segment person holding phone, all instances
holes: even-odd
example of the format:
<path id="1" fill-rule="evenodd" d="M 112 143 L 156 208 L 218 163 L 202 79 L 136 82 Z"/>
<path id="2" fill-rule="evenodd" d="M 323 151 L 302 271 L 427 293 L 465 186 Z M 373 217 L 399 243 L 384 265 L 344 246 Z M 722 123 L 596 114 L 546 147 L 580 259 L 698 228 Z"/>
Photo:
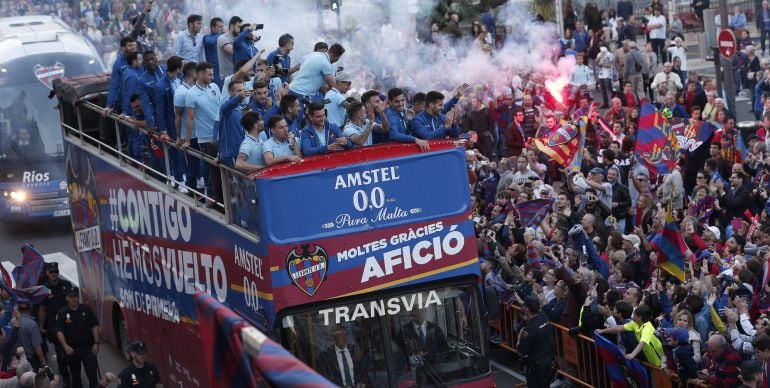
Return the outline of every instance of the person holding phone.
<path id="1" fill-rule="evenodd" d="M 723 335 L 714 332 L 709 338 L 707 344 L 708 351 L 705 365 L 709 367 L 698 371 L 698 378 L 688 381 L 695 384 L 722 387 L 738 387 L 741 383 L 739 376 L 742 360 L 739 354 L 735 352 Z"/>

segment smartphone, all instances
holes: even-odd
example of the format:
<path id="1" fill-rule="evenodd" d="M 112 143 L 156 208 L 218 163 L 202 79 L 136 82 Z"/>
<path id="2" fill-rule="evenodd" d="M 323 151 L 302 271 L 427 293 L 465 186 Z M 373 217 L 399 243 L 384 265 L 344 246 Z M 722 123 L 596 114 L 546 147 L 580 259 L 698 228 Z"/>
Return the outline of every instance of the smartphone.
<path id="1" fill-rule="evenodd" d="M 264 28 L 264 24 L 256 24 L 254 28 L 256 30 L 260 30 Z"/>
<path id="2" fill-rule="evenodd" d="M 474 216 L 473 218 L 473 222 L 475 223 L 479 223 L 481 219 L 479 216 Z"/>

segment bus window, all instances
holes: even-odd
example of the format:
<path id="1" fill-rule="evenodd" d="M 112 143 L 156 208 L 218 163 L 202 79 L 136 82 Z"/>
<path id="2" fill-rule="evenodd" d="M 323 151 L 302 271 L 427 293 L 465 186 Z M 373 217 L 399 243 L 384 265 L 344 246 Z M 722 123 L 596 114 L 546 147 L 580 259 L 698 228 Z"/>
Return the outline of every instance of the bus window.
<path id="1" fill-rule="evenodd" d="M 294 350 L 296 356 L 338 385 L 348 385 L 349 378 L 358 387 L 389 386 L 442 386 L 477 377 L 488 371 L 481 314 L 478 308 L 477 286 L 463 285 L 422 290 L 384 296 L 380 299 L 361 299 L 323 306 L 318 309 L 289 315 L 293 324 L 291 328 L 284 327 L 283 342 L 296 335 L 298 344 L 286 347 Z"/>

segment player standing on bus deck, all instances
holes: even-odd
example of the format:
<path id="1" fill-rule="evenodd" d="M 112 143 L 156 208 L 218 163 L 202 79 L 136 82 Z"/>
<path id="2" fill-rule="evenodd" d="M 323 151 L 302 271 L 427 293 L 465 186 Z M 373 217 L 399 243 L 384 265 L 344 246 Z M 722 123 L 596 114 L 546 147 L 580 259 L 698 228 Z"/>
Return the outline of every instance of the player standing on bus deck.
<path id="1" fill-rule="evenodd" d="M 56 315 L 67 303 L 67 295 L 73 288 L 72 283 L 67 280 L 60 278 L 59 273 L 58 262 L 50 262 L 45 264 L 44 269 L 46 275 L 48 279 L 44 286 L 50 290 L 50 295 L 39 304 L 38 316 L 38 320 L 43 337 L 53 344 L 55 348 L 58 371 L 64 381 L 69 381 L 69 370 L 66 366 L 67 359 L 64 349 L 57 339 L 56 320 Z"/>
<path id="2" fill-rule="evenodd" d="M 119 373 L 119 388 L 160 388 L 164 386 L 160 379 L 160 375 L 156 366 L 150 362 L 146 362 L 147 347 L 145 341 L 137 340 L 129 344 L 129 350 L 131 358 L 129 364 Z"/>
<path id="3" fill-rule="evenodd" d="M 99 344 L 100 328 L 97 320 L 91 308 L 79 302 L 79 290 L 76 286 L 67 293 L 67 305 L 58 311 L 56 318 L 58 340 L 67 355 L 71 381 L 64 380 L 64 387 L 82 388 L 81 369 L 82 364 L 91 387 L 96 386 L 99 382 L 97 375 L 97 361 L 96 357 L 99 351 Z"/>
<path id="4" fill-rule="evenodd" d="M 517 347 L 518 352 L 524 357 L 527 367 L 526 379 L 528 387 L 536 388 L 548 386 L 552 380 L 553 375 L 552 370 L 552 342 L 553 330 L 548 319 L 545 314 L 540 311 L 540 305 L 538 299 L 532 295 L 525 298 L 525 306 L 524 313 L 527 320 L 525 328 L 521 330 Z"/>

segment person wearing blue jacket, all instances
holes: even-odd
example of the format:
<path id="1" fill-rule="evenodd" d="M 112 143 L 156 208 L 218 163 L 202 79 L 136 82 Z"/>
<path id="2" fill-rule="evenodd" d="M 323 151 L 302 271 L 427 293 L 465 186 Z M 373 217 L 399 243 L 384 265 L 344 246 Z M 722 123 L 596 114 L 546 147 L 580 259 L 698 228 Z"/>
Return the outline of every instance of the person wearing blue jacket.
<path id="1" fill-rule="evenodd" d="M 210 20 L 210 33 L 203 37 L 204 55 L 206 62 L 212 63 L 214 67 L 214 81 L 221 89 L 222 85 L 222 81 L 220 78 L 219 62 L 218 57 L 217 45 L 218 37 L 224 32 L 224 23 L 222 19 L 218 17 L 215 17 Z"/>
<path id="2" fill-rule="evenodd" d="M 230 167 L 235 167 L 235 160 L 245 136 L 244 129 L 241 123 L 243 112 L 241 106 L 243 101 L 250 96 L 250 92 L 243 87 L 243 82 L 236 80 L 230 82 L 228 89 L 229 97 L 220 105 L 219 122 L 220 123 L 218 133 L 214 135 L 218 140 L 219 144 L 218 157 L 219 161 Z"/>
<path id="3" fill-rule="evenodd" d="M 183 60 L 180 56 L 172 56 L 167 61 L 167 69 L 166 74 L 154 85 L 156 123 L 160 138 L 164 140 L 178 140 L 178 135 L 175 124 L 175 108 L 174 103 L 175 89 L 174 84 L 182 70 Z M 171 170 L 176 184 L 183 182 L 183 175 L 186 168 L 182 154 L 175 147 L 168 147 Z"/>
<path id="4" fill-rule="evenodd" d="M 236 64 L 241 61 L 248 61 L 260 52 L 254 44 L 261 38 L 256 35 L 256 31 L 251 29 L 249 24 L 245 24 L 241 27 L 241 31 L 237 37 L 233 40 L 233 63 Z M 238 70 L 237 68 L 233 68 L 234 72 Z"/>
<path id="5" fill-rule="evenodd" d="M 135 40 L 130 37 L 125 37 L 120 40 L 120 49 L 117 54 L 115 62 L 113 63 L 110 81 L 110 86 L 108 92 L 107 102 L 102 114 L 106 116 L 114 110 L 114 109 L 122 107 L 121 102 L 122 93 L 121 92 L 123 71 L 127 66 L 125 55 L 131 52 L 137 52 L 137 45 Z"/>
<path id="6" fill-rule="evenodd" d="M 457 137 L 460 135 L 460 127 L 455 121 L 456 112 L 452 109 L 458 100 L 457 96 L 453 97 L 447 104 L 443 104 L 444 95 L 436 91 L 431 91 L 426 94 L 426 107 L 424 111 L 415 116 L 412 122 L 412 129 L 416 137 L 424 140 L 441 139 L 448 137 L 446 136 Z"/>
<path id="7" fill-rule="evenodd" d="M 154 109 L 156 104 L 154 90 L 157 83 L 164 78 L 165 73 L 164 69 L 159 66 L 156 55 L 154 51 L 148 51 L 142 54 L 143 60 L 143 65 L 139 72 L 139 81 L 147 93 L 149 99 Z"/>
<path id="8" fill-rule="evenodd" d="M 291 94 L 286 94 L 281 97 L 279 105 L 274 104 L 266 113 L 263 117 L 263 122 L 268 122 L 271 117 L 278 115 L 282 116 L 287 123 L 289 131 L 293 133 L 297 139 L 300 139 L 301 135 L 303 117 L 301 115 L 300 103 L 297 95 Z M 259 138 L 263 143 L 272 136 L 272 132 L 269 128 L 265 128 L 265 130 L 259 133 Z"/>
<path id="9" fill-rule="evenodd" d="M 401 88 L 393 88 L 388 91 L 389 108 L 385 109 L 384 114 L 390 127 L 389 133 L 389 137 L 391 141 L 402 143 L 412 143 L 417 144 L 424 152 L 430 149 L 428 142 L 413 136 L 406 110 L 406 98 L 405 94 Z"/>
<path id="10" fill-rule="evenodd" d="M 139 80 L 140 61 L 138 52 L 132 52 L 125 55 L 126 61 L 128 65 L 124 70 L 123 75 L 121 106 L 125 115 L 133 117 L 135 115 L 131 108 L 131 100 L 134 95 L 138 95 L 140 99 L 143 114 L 143 118 L 148 128 L 155 128 L 153 109 L 147 92 Z M 143 161 L 142 148 L 145 136 L 139 131 L 133 128 L 129 128 L 128 133 L 128 150 L 129 156 L 141 162 Z"/>
<path id="11" fill-rule="evenodd" d="M 321 102 L 314 102 L 309 105 L 307 114 L 309 121 L 309 125 L 301 130 L 301 147 L 303 155 L 308 156 L 323 154 L 331 152 L 336 152 L 352 148 L 352 143 L 344 136 L 339 128 L 335 125 L 330 123 L 326 120 L 325 105 Z"/>

